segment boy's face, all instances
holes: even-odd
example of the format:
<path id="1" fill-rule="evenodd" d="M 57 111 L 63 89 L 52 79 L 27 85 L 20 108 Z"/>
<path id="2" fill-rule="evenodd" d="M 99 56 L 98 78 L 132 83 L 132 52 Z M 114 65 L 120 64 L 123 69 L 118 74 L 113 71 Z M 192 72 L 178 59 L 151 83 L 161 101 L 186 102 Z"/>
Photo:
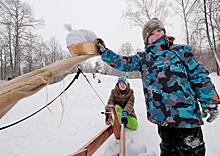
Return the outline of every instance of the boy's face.
<path id="1" fill-rule="evenodd" d="M 125 83 L 123 82 L 121 82 L 119 83 L 119 87 L 121 90 L 125 90 L 127 87 Z"/>
<path id="2" fill-rule="evenodd" d="M 154 42 L 158 39 L 162 37 L 164 34 L 164 33 L 163 29 L 159 28 L 155 30 L 150 34 L 149 35 L 148 40 L 148 44 L 150 44 Z"/>

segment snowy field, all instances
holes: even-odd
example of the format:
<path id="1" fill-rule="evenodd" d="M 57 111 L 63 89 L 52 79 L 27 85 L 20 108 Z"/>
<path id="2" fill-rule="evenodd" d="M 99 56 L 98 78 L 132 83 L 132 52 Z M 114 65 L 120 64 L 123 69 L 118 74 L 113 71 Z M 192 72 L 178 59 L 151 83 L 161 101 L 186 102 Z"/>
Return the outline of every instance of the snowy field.
<path id="1" fill-rule="evenodd" d="M 46 109 L 27 120 L 13 127 L 0 131 L 0 146 L 1 156 L 65 156 L 73 153 L 95 136 L 105 127 L 104 121 L 104 117 L 100 112 L 104 110 L 104 106 L 82 75 L 74 83 L 64 95 L 53 103 Z M 126 139 L 128 146 L 132 141 L 135 143 L 146 147 L 148 153 L 155 153 L 159 156 L 159 146 L 160 140 L 157 131 L 157 126 L 147 121 L 146 116 L 146 111 L 142 87 L 142 83 L 140 79 L 129 79 L 132 89 L 134 89 L 135 99 L 135 110 L 138 117 L 139 127 L 137 131 L 126 130 Z M 1 127 L 14 122 L 34 112 L 49 102 L 65 88 L 74 76 L 75 75 L 69 75 L 61 82 L 48 86 L 32 96 L 29 97 L 22 100 L 1 119 L 0 120 L 0 127 Z M 220 156 L 220 117 L 212 123 L 206 123 L 204 127 L 203 125 L 204 137 L 207 149 L 206 156 Z M 87 76 L 93 86 L 102 98 L 103 102 L 107 102 L 111 89 L 114 88 L 117 78 L 113 76 L 106 76 L 97 74 L 97 78 L 93 79 L 91 74 L 87 74 Z M 112 135 L 109 140 L 101 146 L 99 150 L 93 155 L 98 156 L 112 156 L 117 148 L 117 143 Z M 220 94 L 220 78 L 214 74 L 210 74 L 211 77 L 219 94 Z M 101 79 L 101 83 L 98 83 L 98 78 Z"/>

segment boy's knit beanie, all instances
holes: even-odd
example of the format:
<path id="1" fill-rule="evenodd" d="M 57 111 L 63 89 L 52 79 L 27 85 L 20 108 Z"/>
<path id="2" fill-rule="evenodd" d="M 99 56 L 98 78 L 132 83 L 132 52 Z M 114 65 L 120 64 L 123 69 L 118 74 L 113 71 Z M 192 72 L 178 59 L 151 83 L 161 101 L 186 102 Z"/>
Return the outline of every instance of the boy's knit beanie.
<path id="1" fill-rule="evenodd" d="M 165 28 L 161 21 L 157 18 L 154 18 L 145 23 L 144 28 L 143 26 L 142 35 L 143 39 L 146 44 L 148 43 L 148 39 L 149 35 L 150 34 L 155 30 L 159 28 L 162 28 L 164 31 L 165 34 Z"/>
<path id="2" fill-rule="evenodd" d="M 117 83 L 121 83 L 121 82 L 127 85 L 128 85 L 128 81 L 126 77 L 124 75 L 123 77 L 119 77 Z"/>

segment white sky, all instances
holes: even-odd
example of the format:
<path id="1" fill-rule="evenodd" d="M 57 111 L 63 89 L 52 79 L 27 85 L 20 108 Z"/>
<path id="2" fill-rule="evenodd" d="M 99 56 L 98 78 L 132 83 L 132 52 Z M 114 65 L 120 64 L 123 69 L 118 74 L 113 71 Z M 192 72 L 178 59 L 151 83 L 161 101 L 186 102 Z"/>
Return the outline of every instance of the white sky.
<path id="1" fill-rule="evenodd" d="M 130 42 L 134 48 L 138 47 L 142 49 L 145 47 L 142 40 L 141 29 L 136 27 L 134 27 L 131 29 L 126 19 L 122 18 L 122 14 L 126 9 L 127 3 L 126 5 L 127 0 L 69 0 L 22 0 L 28 3 L 32 7 L 34 16 L 37 18 L 42 18 L 45 22 L 45 27 L 41 28 L 39 32 L 46 41 L 54 35 L 65 49 L 66 45 L 65 39 L 68 32 L 64 29 L 64 24 L 72 24 L 73 29 L 87 29 L 92 31 L 97 34 L 97 36 L 102 38 L 105 42 L 107 47 L 113 50 L 118 50 L 122 43 Z M 184 36 L 180 37 L 181 33 L 183 33 L 183 29 L 180 25 L 178 19 L 174 18 L 169 21 L 171 25 L 167 26 L 167 34 L 176 37 L 176 41 L 182 43 Z M 171 26 L 174 22 L 179 24 L 177 27 L 175 24 L 175 29 Z M 171 33 L 171 31 L 176 30 Z"/>

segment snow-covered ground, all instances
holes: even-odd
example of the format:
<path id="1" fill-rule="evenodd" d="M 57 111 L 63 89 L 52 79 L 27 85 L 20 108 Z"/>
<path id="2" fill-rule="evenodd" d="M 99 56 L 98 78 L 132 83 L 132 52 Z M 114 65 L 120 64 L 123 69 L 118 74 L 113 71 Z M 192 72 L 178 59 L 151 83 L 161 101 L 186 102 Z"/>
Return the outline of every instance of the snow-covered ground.
<path id="1" fill-rule="evenodd" d="M 0 84 L 6 82 L 5 80 L 0 80 Z"/>
<path id="2" fill-rule="evenodd" d="M 0 155 L 5 156 L 61 156 L 68 155 L 73 153 L 95 136 L 105 127 L 104 121 L 104 117 L 100 112 L 104 110 L 104 106 L 88 84 L 84 77 L 81 74 L 80 76 L 64 95 L 53 103 L 46 109 L 27 120 L 13 127 L 0 131 Z M 133 142 L 146 147 L 149 154 L 155 152 L 159 156 L 159 146 L 160 140 L 157 131 L 157 126 L 146 120 L 146 111 L 142 87 L 142 83 L 140 79 L 129 79 L 131 86 L 134 90 L 135 98 L 135 109 L 138 117 L 139 127 L 137 131 L 126 130 L 126 139 L 128 146 Z M 0 127 L 1 127 L 14 122 L 28 115 L 42 107 L 61 92 L 74 76 L 75 75 L 68 75 L 62 82 L 51 85 L 43 89 L 34 95 L 22 100 L 1 119 L 0 120 Z M 207 150 L 207 156 L 220 156 L 220 118 L 219 118 L 212 123 L 206 123 L 203 127 Z M 117 80 L 117 77 L 111 76 L 97 75 L 96 79 L 92 79 L 92 74 L 87 74 L 87 76 L 93 86 L 102 98 L 103 102 L 107 102 L 111 90 L 114 86 Z M 118 144 L 117 143 L 112 135 L 100 148 L 94 155 L 97 156 L 112 156 Z M 214 74 L 210 74 L 211 77 L 219 94 L 220 94 L 220 78 Z M 97 78 L 101 78 L 101 83 L 97 83 Z"/>

